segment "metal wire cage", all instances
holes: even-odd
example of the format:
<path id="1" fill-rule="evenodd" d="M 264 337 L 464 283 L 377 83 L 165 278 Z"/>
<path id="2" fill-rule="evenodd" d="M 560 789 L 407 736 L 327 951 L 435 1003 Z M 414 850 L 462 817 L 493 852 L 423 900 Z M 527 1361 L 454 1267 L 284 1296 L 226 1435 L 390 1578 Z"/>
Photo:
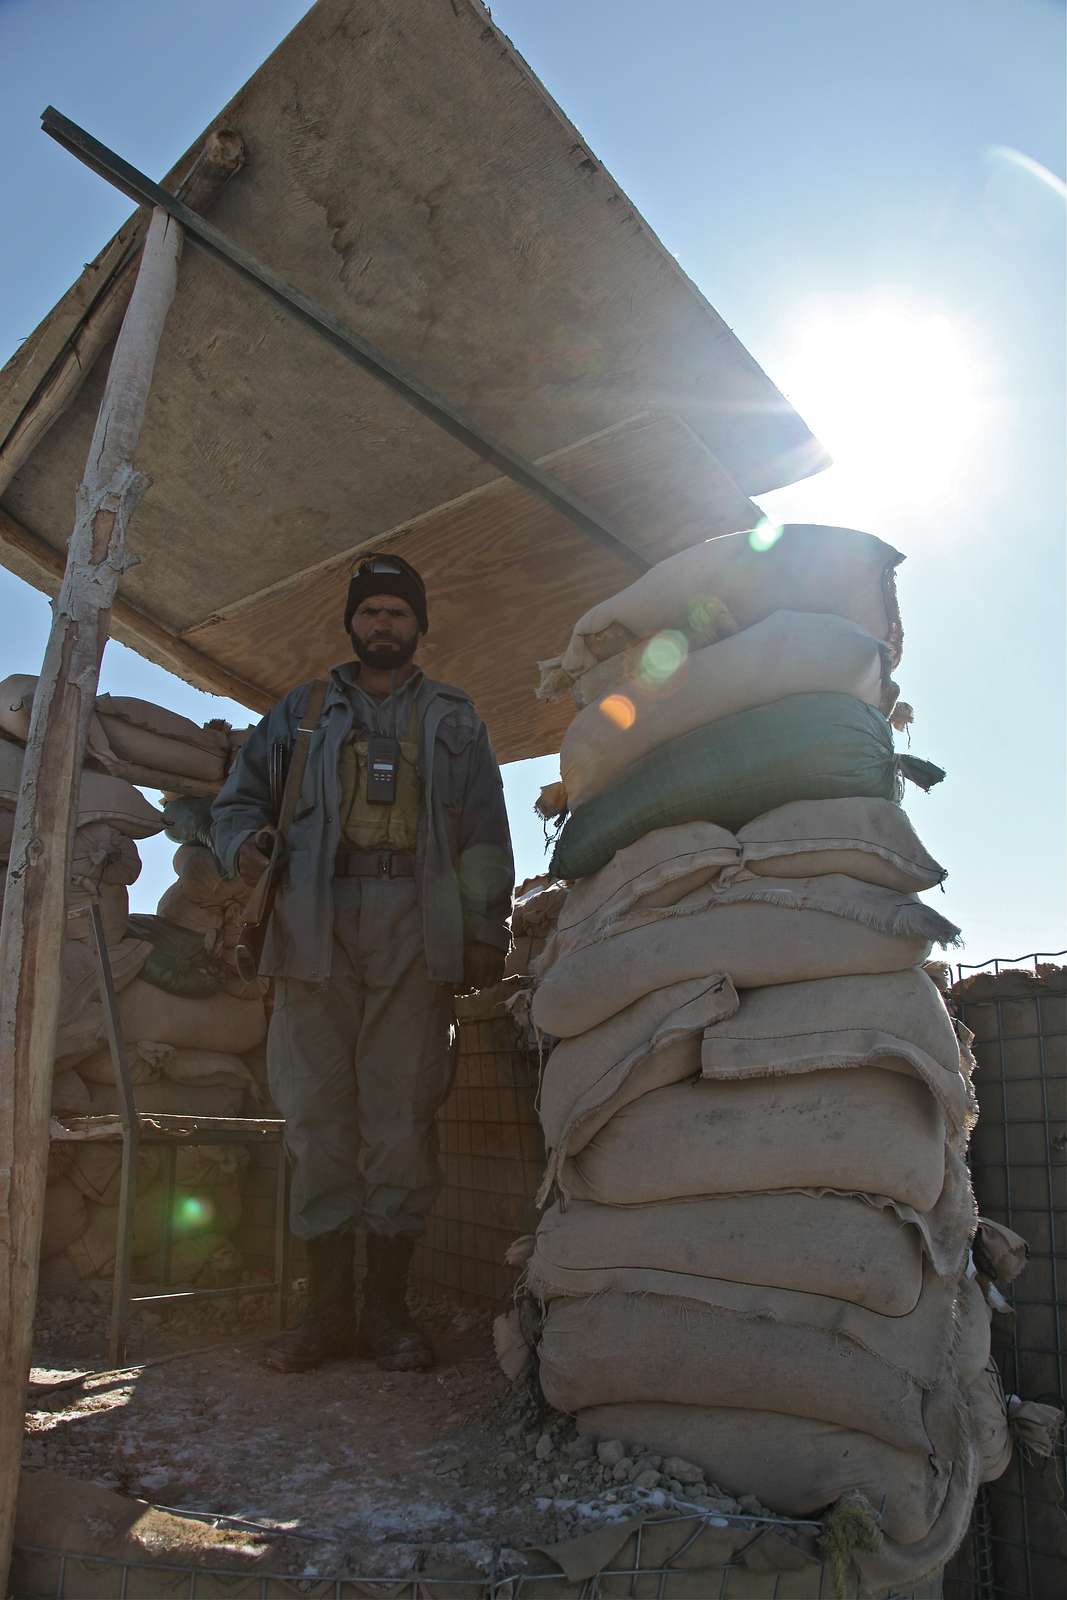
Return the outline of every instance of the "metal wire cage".
<path id="1" fill-rule="evenodd" d="M 1067 1381 L 1067 969 L 1051 965 L 1067 957 L 1062 951 L 996 959 L 973 967 L 961 967 L 952 998 L 961 1020 L 973 1031 L 979 1120 L 970 1148 L 972 1175 L 981 1214 L 1017 1230 L 1031 1246 L 1027 1269 L 1006 1292 L 1012 1314 L 994 1318 L 993 1349 L 1007 1392 L 1063 1407 Z M 1067 1593 L 1067 1516 L 1064 1509 L 1065 1476 L 1062 1443 L 1056 1457 L 1028 1460 L 1018 1447 L 1004 1476 L 980 1490 L 968 1542 L 945 1576 L 945 1600 L 1049 1600 Z"/>

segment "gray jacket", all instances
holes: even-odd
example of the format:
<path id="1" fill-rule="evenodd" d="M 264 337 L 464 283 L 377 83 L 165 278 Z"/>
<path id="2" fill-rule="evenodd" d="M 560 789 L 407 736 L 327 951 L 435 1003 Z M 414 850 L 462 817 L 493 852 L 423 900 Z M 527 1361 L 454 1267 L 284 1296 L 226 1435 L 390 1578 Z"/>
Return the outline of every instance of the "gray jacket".
<path id="1" fill-rule="evenodd" d="M 464 944 L 482 943 L 506 950 L 514 870 L 501 776 L 484 726 L 465 692 L 424 677 L 417 690 L 423 807 L 415 862 L 428 970 L 433 980 L 452 985 L 462 982 Z M 338 765 L 341 748 L 356 723 L 356 697 L 345 687 L 356 682 L 359 665 L 347 662 L 331 671 L 322 718 L 310 741 L 306 771 L 288 842 L 288 859 L 267 936 L 261 970 L 264 975 L 319 981 L 329 977 L 332 951 L 333 866 L 341 835 Z M 251 733 L 213 808 L 214 847 L 225 873 L 234 877 L 239 848 L 255 831 L 272 821 L 268 775 L 268 751 L 277 740 L 291 745 L 311 687 L 305 682 L 278 702 Z"/>

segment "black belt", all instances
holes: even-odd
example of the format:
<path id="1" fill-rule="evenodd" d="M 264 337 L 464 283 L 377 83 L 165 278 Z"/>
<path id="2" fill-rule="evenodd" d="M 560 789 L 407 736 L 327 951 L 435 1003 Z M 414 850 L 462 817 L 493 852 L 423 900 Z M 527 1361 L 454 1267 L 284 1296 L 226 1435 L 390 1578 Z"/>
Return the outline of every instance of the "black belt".
<path id="1" fill-rule="evenodd" d="M 412 853 L 387 850 L 377 851 L 356 850 L 352 851 L 339 850 L 335 859 L 335 875 L 344 878 L 360 877 L 377 878 L 412 878 L 415 874 L 415 858 Z"/>

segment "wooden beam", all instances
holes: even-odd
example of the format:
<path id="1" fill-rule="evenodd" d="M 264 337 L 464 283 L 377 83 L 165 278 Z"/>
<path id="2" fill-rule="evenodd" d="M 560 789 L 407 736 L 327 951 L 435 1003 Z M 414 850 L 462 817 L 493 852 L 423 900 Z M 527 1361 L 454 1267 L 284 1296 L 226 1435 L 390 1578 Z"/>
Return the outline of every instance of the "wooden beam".
<path id="1" fill-rule="evenodd" d="M 303 292 L 280 277 L 219 230 L 189 210 L 174 194 L 157 184 L 50 106 L 42 115 L 43 129 L 94 171 L 135 200 L 160 206 L 179 223 L 195 244 L 265 292 L 273 302 L 399 396 L 452 437 L 562 515 L 592 541 L 612 551 L 632 572 L 645 573 L 651 565 L 608 527 L 597 511 L 552 477 L 500 441 L 484 432 L 449 402 Z"/>
<path id="2" fill-rule="evenodd" d="M 137 230 L 98 294 L 36 388 L 0 446 L 0 496 L 44 436 L 77 396 L 98 358 L 117 333 L 132 293 L 142 241 L 142 229 Z M 227 130 L 213 132 L 177 192 L 188 208 L 201 214 L 210 208 L 227 181 L 239 171 L 245 160 L 245 144 L 238 133 Z"/>
<path id="3" fill-rule="evenodd" d="M 212 694 L 226 695 L 261 714 L 270 708 L 277 696 L 261 685 L 246 681 L 185 641 L 117 594 L 111 605 L 110 635 L 194 686 Z M 65 572 L 64 556 L 0 508 L 0 547 L 21 559 L 7 563 L 17 574 L 47 594 L 56 594 Z"/>
<path id="4" fill-rule="evenodd" d="M 70 854 L 84 756 L 113 596 L 124 567 L 126 528 L 147 483 L 133 465 L 163 325 L 175 292 L 182 229 L 160 209 L 152 216 L 131 301 L 120 331 L 76 503 L 75 521 L 30 721 L 0 927 L 0 1455 L 0 1575 L 8 1572 L 18 1488 L 49 1148 L 49 1118 Z"/>

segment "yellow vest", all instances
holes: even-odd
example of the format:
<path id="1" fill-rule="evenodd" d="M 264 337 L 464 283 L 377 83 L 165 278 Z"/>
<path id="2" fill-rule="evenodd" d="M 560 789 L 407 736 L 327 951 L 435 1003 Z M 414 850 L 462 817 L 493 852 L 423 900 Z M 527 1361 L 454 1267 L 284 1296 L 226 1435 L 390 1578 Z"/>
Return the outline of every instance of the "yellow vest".
<path id="1" fill-rule="evenodd" d="M 416 848 L 423 789 L 418 770 L 418 709 L 413 704 L 407 735 L 401 742 L 395 802 L 391 804 L 369 803 L 366 797 L 368 742 L 367 737 L 353 736 L 342 747 L 339 766 L 341 801 L 342 847 L 353 850 L 393 850 L 413 853 Z"/>

